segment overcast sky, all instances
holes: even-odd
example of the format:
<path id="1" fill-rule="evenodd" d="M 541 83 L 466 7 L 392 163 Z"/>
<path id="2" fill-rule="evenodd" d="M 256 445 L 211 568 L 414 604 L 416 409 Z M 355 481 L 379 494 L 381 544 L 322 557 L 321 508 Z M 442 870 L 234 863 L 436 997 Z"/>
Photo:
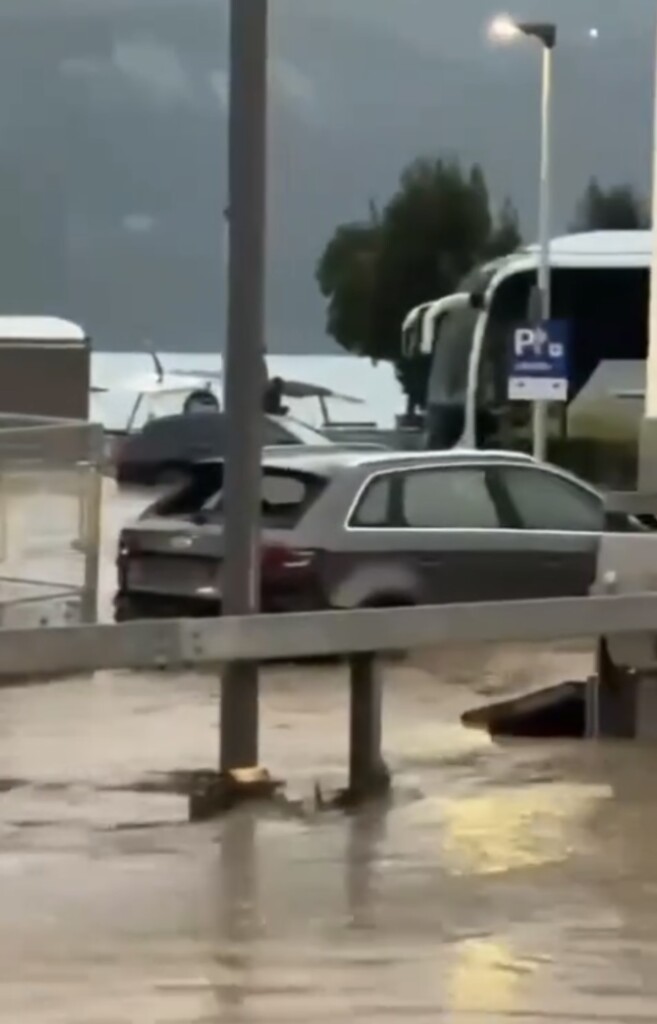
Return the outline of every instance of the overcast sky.
<path id="1" fill-rule="evenodd" d="M 166 347 L 216 347 L 223 334 L 225 306 L 221 213 L 226 204 L 227 0 L 0 0 L 0 226 L 11 262 L 0 277 L 0 300 L 6 312 L 63 312 L 82 319 L 104 346 L 135 347 L 144 332 Z M 404 165 L 419 154 L 451 154 L 482 163 L 497 201 L 509 194 L 519 208 L 526 237 L 535 235 L 538 153 L 539 65 L 537 46 L 493 47 L 484 29 L 500 8 L 489 0 L 271 0 L 269 341 L 276 351 L 317 351 L 328 344 L 323 338 L 323 309 L 313 278 L 316 261 L 337 222 L 366 215 L 369 199 L 387 200 Z M 632 182 L 647 193 L 651 168 L 655 1 L 643 0 L 518 0 L 510 12 L 521 18 L 554 19 L 560 28 L 555 67 L 554 150 L 555 231 L 565 228 L 588 177 L 595 173 L 603 183 Z"/>

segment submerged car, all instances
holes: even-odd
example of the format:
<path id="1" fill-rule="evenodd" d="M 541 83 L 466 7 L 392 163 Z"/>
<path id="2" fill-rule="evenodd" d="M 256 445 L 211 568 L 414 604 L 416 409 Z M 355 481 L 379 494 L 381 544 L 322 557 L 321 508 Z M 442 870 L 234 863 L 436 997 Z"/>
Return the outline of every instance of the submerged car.
<path id="1" fill-rule="evenodd" d="M 261 603 L 264 611 L 294 611 L 584 595 L 594 582 L 600 542 L 605 531 L 641 532 L 646 529 L 633 516 L 607 512 L 602 494 L 565 472 L 517 453 L 452 451 L 435 454 L 359 451 L 330 448 L 272 452 L 263 459 L 261 493 Z M 117 620 L 170 615 L 213 615 L 222 609 L 221 573 L 224 554 L 222 462 L 210 461 L 197 465 L 191 482 L 150 506 L 136 523 L 124 527 L 119 540 L 116 614 Z"/>
<path id="2" fill-rule="evenodd" d="M 191 478 L 195 462 L 210 458 L 221 458 L 225 455 L 226 437 L 226 415 L 214 410 L 187 412 L 159 417 L 148 422 L 138 431 L 128 434 L 118 443 L 113 456 L 116 480 L 120 484 L 146 486 L 167 485 Z M 318 431 L 288 415 L 264 415 L 264 446 L 300 445 L 311 446 L 330 446 L 334 443 Z"/>

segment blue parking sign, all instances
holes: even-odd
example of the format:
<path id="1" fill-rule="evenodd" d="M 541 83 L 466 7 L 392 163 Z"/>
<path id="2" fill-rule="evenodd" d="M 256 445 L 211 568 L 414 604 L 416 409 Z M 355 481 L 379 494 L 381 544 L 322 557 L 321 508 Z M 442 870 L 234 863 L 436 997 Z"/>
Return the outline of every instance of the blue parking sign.
<path id="1" fill-rule="evenodd" d="M 543 401 L 566 402 L 568 397 L 568 359 L 570 340 L 570 322 L 565 320 L 550 320 L 537 327 L 520 327 L 514 331 L 511 340 L 508 373 L 508 399 L 512 401 Z"/>

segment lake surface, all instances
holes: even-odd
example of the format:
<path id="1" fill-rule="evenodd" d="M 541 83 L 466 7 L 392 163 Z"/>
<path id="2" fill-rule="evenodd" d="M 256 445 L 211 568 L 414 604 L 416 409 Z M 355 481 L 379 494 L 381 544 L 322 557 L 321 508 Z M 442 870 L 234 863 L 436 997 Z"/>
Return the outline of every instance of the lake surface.
<path id="1" fill-rule="evenodd" d="M 270 377 L 280 376 L 286 379 L 321 385 L 350 398 L 358 399 L 358 403 L 333 400 L 329 403 L 331 415 L 340 420 L 373 421 L 378 427 L 393 428 L 396 414 L 403 412 L 405 404 L 402 391 L 390 364 L 382 363 L 374 366 L 369 360 L 347 355 L 331 356 L 270 356 L 267 361 Z M 92 395 L 92 418 L 104 424 L 107 429 L 123 429 L 133 404 L 136 392 L 155 380 L 153 359 L 146 353 L 116 353 L 94 352 L 92 356 L 92 385 L 109 389 L 108 394 Z M 184 379 L 176 378 L 175 371 L 199 373 L 202 378 L 203 372 L 220 373 L 223 367 L 222 356 L 205 353 L 162 353 L 161 360 L 169 383 L 176 387 L 185 385 Z M 286 400 L 292 414 L 312 425 L 321 426 L 321 414 L 318 402 L 314 399 Z M 164 414 L 180 411 L 181 399 L 174 396 L 168 404 L 161 402 Z"/>

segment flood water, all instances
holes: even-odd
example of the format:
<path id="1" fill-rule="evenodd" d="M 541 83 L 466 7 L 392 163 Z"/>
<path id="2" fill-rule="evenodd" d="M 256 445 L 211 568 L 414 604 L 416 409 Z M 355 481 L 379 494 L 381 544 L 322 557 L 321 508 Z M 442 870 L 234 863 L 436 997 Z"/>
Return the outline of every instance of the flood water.
<path id="1" fill-rule="evenodd" d="M 385 703 L 385 746 L 396 785 L 392 802 L 349 817 L 314 809 L 314 782 L 327 789 L 345 782 L 347 701 L 344 674 L 339 667 L 279 666 L 263 675 L 262 763 L 287 780 L 290 807 L 266 812 L 247 809 L 210 824 L 188 825 L 186 800 L 172 791 L 146 792 L 143 783 L 164 779 L 177 770 L 215 766 L 217 755 L 218 685 L 211 675 L 102 674 L 62 685 L 0 690 L 0 1022 L 10 1024 L 239 1024 L 287 1022 L 453 1022 L 459 1024 L 657 1020 L 657 834 L 655 830 L 657 751 L 647 746 L 526 741 L 497 744 L 458 725 L 460 711 L 487 698 L 589 672 L 587 651 L 507 649 L 441 652 L 389 667 Z M 109 498 L 104 593 L 110 594 L 115 527 L 142 500 Z"/>

